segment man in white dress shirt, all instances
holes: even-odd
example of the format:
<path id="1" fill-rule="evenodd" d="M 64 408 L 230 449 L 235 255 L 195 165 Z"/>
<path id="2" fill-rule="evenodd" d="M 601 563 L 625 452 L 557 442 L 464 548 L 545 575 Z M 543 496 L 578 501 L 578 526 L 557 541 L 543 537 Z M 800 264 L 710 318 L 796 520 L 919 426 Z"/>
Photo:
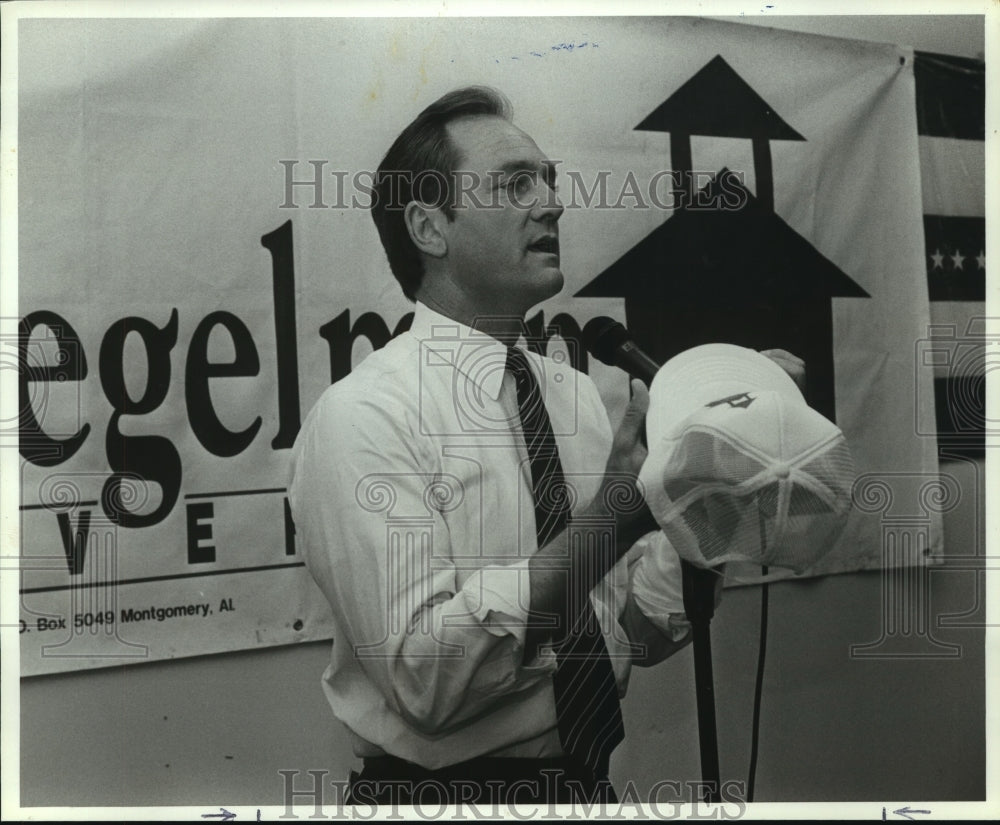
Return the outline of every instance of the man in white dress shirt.
<path id="1" fill-rule="evenodd" d="M 653 665 L 687 643 L 678 560 L 654 524 L 634 484 L 646 452 L 640 437 L 649 396 L 640 381 L 615 435 L 592 380 L 564 363 L 516 348 L 528 310 L 561 290 L 558 220 L 564 211 L 555 189 L 555 168 L 529 136 L 512 124 L 506 100 L 492 90 L 475 87 L 450 92 L 419 115 L 391 146 L 377 176 L 373 215 L 393 273 L 416 307 L 412 326 L 326 391 L 306 419 L 295 446 L 289 499 L 307 566 L 332 606 L 336 632 L 323 685 L 335 717 L 345 725 L 365 769 L 351 778 L 355 802 L 568 800 L 576 796 L 614 798 L 606 776 L 608 755 L 621 736 L 617 696 L 624 694 L 632 664 Z M 586 672 L 568 690 L 558 684 L 573 665 L 565 645 L 575 621 L 598 616 L 594 657 L 614 676 L 609 698 Z M 569 732 L 568 715 L 595 725 L 599 742 L 579 744 L 586 734 Z M 551 494 L 562 502 L 550 512 L 539 499 Z M 558 445 L 546 462 L 540 444 Z"/>

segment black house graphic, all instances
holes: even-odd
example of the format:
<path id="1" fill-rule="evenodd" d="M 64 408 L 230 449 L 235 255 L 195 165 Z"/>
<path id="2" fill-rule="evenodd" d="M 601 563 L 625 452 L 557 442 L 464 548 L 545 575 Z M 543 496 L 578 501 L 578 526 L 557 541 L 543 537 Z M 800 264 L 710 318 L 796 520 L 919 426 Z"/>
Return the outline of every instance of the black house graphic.
<path id="1" fill-rule="evenodd" d="M 782 348 L 801 356 L 807 363 L 806 400 L 831 420 L 835 419 L 832 307 L 833 297 L 869 297 L 865 291 L 775 213 L 769 140 L 804 140 L 718 55 L 635 128 L 670 133 L 671 165 L 675 175 L 675 203 L 680 204 L 673 215 L 576 294 L 580 297 L 624 297 L 627 324 L 638 343 L 660 363 L 688 348 L 709 342 L 727 342 L 757 349 Z M 723 168 L 699 192 L 692 189 L 691 135 L 740 137 L 752 140 L 757 193 L 752 195 L 733 172 Z"/>

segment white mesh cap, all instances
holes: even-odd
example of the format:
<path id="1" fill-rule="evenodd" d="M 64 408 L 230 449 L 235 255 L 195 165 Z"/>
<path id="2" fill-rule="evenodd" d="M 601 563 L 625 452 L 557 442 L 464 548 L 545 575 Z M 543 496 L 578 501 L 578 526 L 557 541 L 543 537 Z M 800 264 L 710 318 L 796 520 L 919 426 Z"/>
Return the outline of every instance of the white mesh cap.
<path id="1" fill-rule="evenodd" d="M 639 476 L 650 511 L 681 557 L 704 567 L 737 560 L 804 571 L 829 551 L 846 523 L 855 471 L 843 434 L 834 424 L 808 406 L 792 379 L 770 359 L 752 350 L 727 344 L 709 344 L 684 351 L 662 366 L 651 385 L 646 427 L 649 454 Z"/>

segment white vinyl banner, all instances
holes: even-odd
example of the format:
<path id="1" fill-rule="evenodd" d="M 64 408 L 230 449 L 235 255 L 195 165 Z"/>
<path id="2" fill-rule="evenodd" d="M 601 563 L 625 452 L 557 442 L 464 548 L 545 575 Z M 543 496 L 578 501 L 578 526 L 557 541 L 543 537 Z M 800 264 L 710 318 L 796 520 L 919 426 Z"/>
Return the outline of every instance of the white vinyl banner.
<path id="1" fill-rule="evenodd" d="M 625 374 L 587 357 L 578 346 L 580 328 L 598 314 L 626 321 L 641 344 L 658 357 L 710 339 L 795 351 L 808 361 L 807 399 L 844 429 L 858 472 L 855 511 L 840 543 L 809 575 L 906 563 L 941 548 L 939 500 L 926 491 L 937 477 L 931 370 L 918 356 L 928 320 L 912 54 L 905 49 L 690 18 L 27 20 L 18 23 L 18 340 L 4 341 L 6 366 L 17 349 L 21 398 L 19 422 L 22 673 L 30 675 L 328 638 L 328 608 L 301 562 L 285 498 L 289 455 L 301 421 L 322 391 L 407 324 L 411 306 L 391 275 L 370 214 L 372 174 L 395 136 L 425 106 L 456 86 L 495 86 L 512 101 L 514 120 L 558 164 L 563 293 L 529 313 L 528 328 L 552 352 L 562 349 L 595 379 L 615 424 L 629 392 Z M 732 210 L 752 201 L 767 218 L 752 233 L 737 220 L 711 230 L 698 229 L 698 196 L 722 185 Z M 916 518 L 913 557 L 886 558 L 886 520 L 898 513 Z M 677 171 L 690 173 L 692 201 L 681 208 Z"/>

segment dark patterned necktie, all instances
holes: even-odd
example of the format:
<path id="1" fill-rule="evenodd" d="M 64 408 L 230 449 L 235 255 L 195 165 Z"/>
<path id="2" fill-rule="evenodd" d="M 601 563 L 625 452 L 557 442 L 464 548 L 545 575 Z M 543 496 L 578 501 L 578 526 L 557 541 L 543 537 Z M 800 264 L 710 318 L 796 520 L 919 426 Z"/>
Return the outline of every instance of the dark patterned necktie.
<path id="1" fill-rule="evenodd" d="M 553 679 L 558 729 L 561 743 L 565 751 L 589 767 L 597 779 L 607 778 L 610 754 L 623 737 L 624 733 L 616 682 L 604 639 L 588 593 L 581 593 L 579 600 L 581 610 L 570 610 L 572 626 L 556 649 L 557 666 Z M 542 547 L 555 535 L 566 527 L 570 510 L 562 467 L 550 419 L 542 399 L 538 383 L 523 352 L 511 346 L 508 350 L 507 369 L 515 379 L 520 417 L 528 454 L 531 474 L 538 548 Z"/>

